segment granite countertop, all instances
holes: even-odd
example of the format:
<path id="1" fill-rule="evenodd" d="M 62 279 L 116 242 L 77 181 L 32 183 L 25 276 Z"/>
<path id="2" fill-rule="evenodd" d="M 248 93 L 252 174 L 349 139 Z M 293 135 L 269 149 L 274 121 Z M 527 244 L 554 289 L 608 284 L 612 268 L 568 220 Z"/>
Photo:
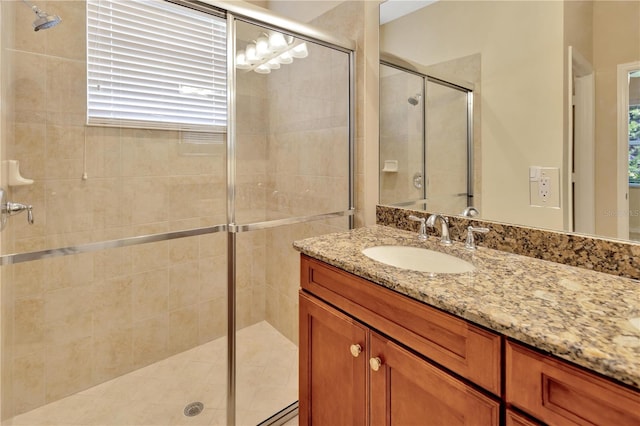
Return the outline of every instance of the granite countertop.
<path id="1" fill-rule="evenodd" d="M 415 233 L 377 225 L 345 232 L 324 235 L 294 242 L 294 247 L 300 252 L 410 297 L 478 324 L 634 387 L 640 389 L 640 281 L 480 247 L 475 251 L 466 250 L 460 242 L 448 247 L 440 245 L 438 238 L 431 237 L 426 241 L 419 241 Z M 381 245 L 401 245 L 422 247 L 454 255 L 470 262 L 476 267 L 476 271 L 458 274 L 436 274 L 400 269 L 374 261 L 361 253 L 361 249 Z"/>

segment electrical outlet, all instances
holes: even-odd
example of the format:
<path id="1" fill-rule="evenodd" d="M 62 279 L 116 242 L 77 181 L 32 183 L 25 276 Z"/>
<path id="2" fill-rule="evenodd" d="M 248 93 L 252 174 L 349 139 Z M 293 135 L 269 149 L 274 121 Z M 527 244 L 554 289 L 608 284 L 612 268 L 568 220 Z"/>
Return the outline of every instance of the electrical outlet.
<path id="1" fill-rule="evenodd" d="M 559 175 L 559 169 L 555 168 L 534 166 L 530 168 L 529 172 L 530 190 L 530 205 L 534 206 L 556 208 L 560 208 L 560 199 L 559 192 L 560 188 Z"/>
<path id="2" fill-rule="evenodd" d="M 541 200 L 546 203 L 548 200 L 550 195 L 551 187 L 551 178 L 547 176 L 541 176 L 538 183 L 538 193 Z"/>

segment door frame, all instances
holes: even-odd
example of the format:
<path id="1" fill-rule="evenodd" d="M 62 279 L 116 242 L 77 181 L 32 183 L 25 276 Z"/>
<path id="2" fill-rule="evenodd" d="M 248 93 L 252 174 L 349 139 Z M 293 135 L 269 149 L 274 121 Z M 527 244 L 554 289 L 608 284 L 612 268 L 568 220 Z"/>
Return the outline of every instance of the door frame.
<path id="1" fill-rule="evenodd" d="M 574 48 L 570 45 L 569 50 L 570 71 L 568 83 L 568 114 L 569 122 L 568 126 L 569 135 L 568 139 L 567 172 L 568 177 L 566 186 L 567 202 L 566 224 L 568 230 L 582 233 L 595 234 L 595 80 L 593 67 L 589 61 Z"/>
<path id="2" fill-rule="evenodd" d="M 629 239 L 629 194 L 628 171 L 628 152 L 629 154 L 628 125 L 629 91 L 629 72 L 640 69 L 640 60 L 617 65 L 617 161 L 618 175 L 616 192 L 617 202 L 617 212 L 616 216 L 617 226 L 617 238 Z"/>

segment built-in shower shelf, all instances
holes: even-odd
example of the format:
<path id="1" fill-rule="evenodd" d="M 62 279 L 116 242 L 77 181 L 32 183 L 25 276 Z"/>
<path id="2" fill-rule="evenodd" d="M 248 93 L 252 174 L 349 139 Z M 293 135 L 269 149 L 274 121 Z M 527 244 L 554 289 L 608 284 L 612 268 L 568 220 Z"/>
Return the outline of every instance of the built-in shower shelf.
<path id="1" fill-rule="evenodd" d="M 398 172 L 398 160 L 385 160 L 384 162 L 384 166 L 382 170 L 383 172 L 394 173 Z"/>

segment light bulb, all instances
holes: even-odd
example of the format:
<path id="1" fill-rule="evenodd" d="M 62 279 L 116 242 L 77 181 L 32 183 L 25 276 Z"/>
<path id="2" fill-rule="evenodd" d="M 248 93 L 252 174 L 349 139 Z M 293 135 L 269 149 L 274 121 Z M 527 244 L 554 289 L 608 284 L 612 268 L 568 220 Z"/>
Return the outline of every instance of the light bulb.
<path id="1" fill-rule="evenodd" d="M 256 53 L 259 58 L 263 59 L 269 55 L 271 53 L 270 50 L 269 42 L 267 38 L 263 36 L 261 36 L 257 38 L 256 43 Z"/>
<path id="2" fill-rule="evenodd" d="M 239 69 L 247 69 L 251 68 L 251 64 L 248 63 L 246 59 L 246 55 L 245 55 L 244 51 L 239 51 L 236 57 L 236 67 Z"/>
<path id="3" fill-rule="evenodd" d="M 271 68 L 266 64 L 261 64 L 254 69 L 254 71 L 260 74 L 268 74 L 271 72 Z"/>
<path id="4" fill-rule="evenodd" d="M 271 69 L 278 69 L 280 68 L 280 64 L 277 59 L 276 60 L 275 58 L 268 61 L 267 64 Z"/>
<path id="5" fill-rule="evenodd" d="M 293 62 L 293 58 L 289 52 L 287 51 L 288 52 L 284 52 L 277 57 L 278 62 L 281 64 L 289 64 Z"/>
<path id="6" fill-rule="evenodd" d="M 253 64 L 257 62 L 261 59 L 257 56 L 256 48 L 255 44 L 251 43 L 246 46 L 245 54 L 246 60 L 248 63 Z"/>
<path id="7" fill-rule="evenodd" d="M 287 47 L 287 43 L 282 33 L 274 32 L 269 37 L 269 43 L 271 47 L 274 51 L 281 51 L 285 48 Z"/>
<path id="8" fill-rule="evenodd" d="M 290 54 L 295 58 L 304 58 L 308 56 L 308 52 L 306 43 L 303 42 L 290 50 Z"/>

